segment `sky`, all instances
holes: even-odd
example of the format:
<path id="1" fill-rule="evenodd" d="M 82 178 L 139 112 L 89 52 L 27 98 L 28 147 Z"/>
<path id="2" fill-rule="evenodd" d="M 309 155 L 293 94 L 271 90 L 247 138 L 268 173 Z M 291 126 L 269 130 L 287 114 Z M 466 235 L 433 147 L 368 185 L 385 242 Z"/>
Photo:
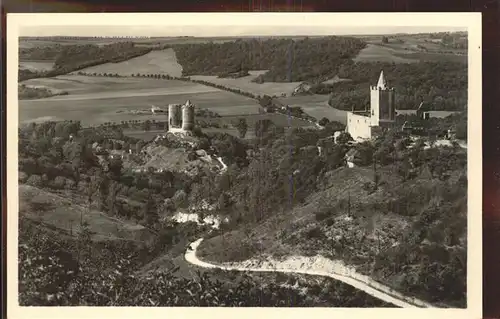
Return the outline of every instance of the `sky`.
<path id="1" fill-rule="evenodd" d="M 345 27 L 332 25 L 318 26 L 299 26 L 295 25 L 283 26 L 247 26 L 229 25 L 207 26 L 194 25 L 176 26 L 138 26 L 126 25 L 118 26 L 76 25 L 42 26 L 39 25 L 35 26 L 21 26 L 19 36 L 139 36 L 162 37 L 188 36 L 205 37 L 240 36 L 271 36 L 316 35 L 370 35 L 404 33 L 419 33 L 442 32 L 466 31 L 466 27 L 420 26 L 373 26 Z"/>

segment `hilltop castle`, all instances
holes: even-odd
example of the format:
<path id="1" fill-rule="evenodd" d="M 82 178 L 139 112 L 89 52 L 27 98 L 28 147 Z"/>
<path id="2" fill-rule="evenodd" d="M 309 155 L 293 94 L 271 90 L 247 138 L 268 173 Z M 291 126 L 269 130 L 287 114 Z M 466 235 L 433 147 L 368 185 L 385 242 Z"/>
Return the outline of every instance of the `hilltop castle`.
<path id="1" fill-rule="evenodd" d="M 370 87 L 370 110 L 354 111 L 348 112 L 347 117 L 347 125 L 346 129 L 353 139 L 357 140 L 364 139 L 370 139 L 376 136 L 384 130 L 393 126 L 395 122 L 395 117 L 396 113 L 395 108 L 395 93 L 394 88 L 388 87 L 387 83 L 384 76 L 383 71 L 381 71 L 377 85 Z"/>
<path id="2" fill-rule="evenodd" d="M 185 104 L 169 104 L 168 109 L 168 131 L 172 133 L 183 133 L 190 132 L 193 130 L 195 123 L 195 106 L 188 99 Z"/>

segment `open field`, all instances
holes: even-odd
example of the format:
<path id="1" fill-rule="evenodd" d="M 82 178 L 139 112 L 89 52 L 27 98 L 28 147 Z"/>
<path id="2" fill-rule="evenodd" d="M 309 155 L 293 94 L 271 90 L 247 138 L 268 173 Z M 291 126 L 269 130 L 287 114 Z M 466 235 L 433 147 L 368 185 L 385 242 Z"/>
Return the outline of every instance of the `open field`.
<path id="1" fill-rule="evenodd" d="M 27 69 L 33 71 L 47 71 L 52 69 L 54 65 L 54 61 L 19 61 L 19 68 L 22 69 Z"/>
<path id="2" fill-rule="evenodd" d="M 138 89 L 156 89 L 163 88 L 168 89 L 186 87 L 206 87 L 201 85 L 196 85 L 191 83 L 180 81 L 159 80 L 146 78 L 124 78 L 102 77 L 96 77 L 72 75 L 64 75 L 50 78 L 40 78 L 23 81 L 22 83 L 28 85 L 42 86 L 57 89 L 65 90 L 73 94 L 90 94 L 106 92 L 137 90 Z"/>
<path id="3" fill-rule="evenodd" d="M 42 86 L 67 91 L 70 95 L 37 100 L 19 101 L 19 122 L 25 122 L 41 120 L 81 120 L 83 125 L 96 125 L 107 122 L 116 122 L 132 120 L 161 119 L 166 117 L 162 114 L 156 115 L 150 114 L 138 115 L 120 111 L 147 109 L 152 105 L 164 107 L 171 103 L 182 103 L 189 99 L 198 107 L 209 109 L 223 115 L 232 115 L 253 114 L 257 113 L 259 107 L 255 100 L 232 93 L 193 83 L 180 81 L 136 78 L 118 78 L 74 76 L 63 76 L 49 79 L 33 79 L 22 83 L 29 85 Z"/>
<path id="4" fill-rule="evenodd" d="M 420 61 L 418 59 L 414 59 L 406 58 L 396 55 L 397 54 L 403 55 L 407 51 L 402 50 L 398 50 L 391 48 L 383 46 L 372 44 L 367 44 L 366 48 L 362 49 L 358 55 L 353 60 L 356 62 L 369 62 L 378 61 L 383 62 L 406 63 L 415 63 Z"/>
<path id="5" fill-rule="evenodd" d="M 302 107 L 305 113 L 314 117 L 319 120 L 320 120 L 324 117 L 328 118 L 331 121 L 337 121 L 341 123 L 346 124 L 347 115 L 346 111 L 339 110 L 331 107 L 328 104 L 328 95 L 305 95 L 301 96 L 294 96 L 283 98 L 279 98 L 279 100 L 288 105 L 292 107 Z"/>
<path id="6" fill-rule="evenodd" d="M 19 45 L 20 48 L 29 48 L 56 45 L 82 45 L 86 44 L 103 45 L 119 42 L 123 42 L 128 41 L 133 42 L 139 45 L 147 46 L 151 46 L 169 44 L 185 44 L 196 43 L 217 42 L 219 43 L 231 41 L 235 41 L 238 37 L 210 37 L 206 38 L 190 37 L 166 37 L 138 39 L 116 38 L 111 38 L 107 39 L 103 38 L 92 39 L 88 38 L 76 39 L 67 39 L 51 37 L 45 39 L 41 38 L 33 39 L 20 38 Z"/>
<path id="7" fill-rule="evenodd" d="M 280 95 L 283 93 L 290 94 L 302 82 L 285 82 L 279 83 L 267 82 L 262 84 L 251 82 L 260 75 L 266 73 L 266 70 L 260 70 L 258 71 L 249 71 L 250 75 L 243 77 L 234 79 L 232 78 L 219 78 L 216 76 L 208 76 L 198 75 L 190 76 L 191 79 L 196 80 L 204 81 L 215 84 L 234 89 L 238 89 L 242 91 L 251 93 L 255 95 L 267 95 L 271 96 L 276 95 Z"/>
<path id="8" fill-rule="evenodd" d="M 371 62 L 378 61 L 383 62 L 406 63 L 414 63 L 422 61 L 446 61 L 467 63 L 467 55 L 463 55 L 448 53 L 441 53 L 430 50 L 427 52 L 422 52 L 417 47 L 417 45 L 412 45 L 404 43 L 402 44 L 394 44 L 384 45 L 368 44 L 367 47 L 360 51 L 359 55 L 355 58 L 353 60 L 357 62 Z"/>
<path id="9" fill-rule="evenodd" d="M 20 38 L 19 44 L 19 48 L 23 49 L 24 48 L 29 48 L 49 46 L 56 45 L 83 45 L 88 44 L 101 45 L 105 45 L 118 42 L 123 42 L 127 40 L 123 39 L 108 39 L 110 40 L 102 39 L 57 39 L 53 38 L 41 39 L 26 39 Z"/>
<path id="10" fill-rule="evenodd" d="M 91 73 L 110 73 L 124 76 L 128 76 L 139 73 L 142 74 L 155 74 L 168 75 L 176 77 L 182 77 L 182 67 L 176 60 L 174 49 L 166 49 L 164 50 L 156 50 L 149 53 L 148 54 L 125 61 L 117 63 L 107 63 L 83 69 L 82 72 Z"/>

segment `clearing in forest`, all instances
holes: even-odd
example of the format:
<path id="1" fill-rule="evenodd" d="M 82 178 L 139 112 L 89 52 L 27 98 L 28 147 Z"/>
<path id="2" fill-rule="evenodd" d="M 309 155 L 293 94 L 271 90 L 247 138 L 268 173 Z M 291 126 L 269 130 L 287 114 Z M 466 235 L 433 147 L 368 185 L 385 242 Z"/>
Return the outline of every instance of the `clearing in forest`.
<path id="1" fill-rule="evenodd" d="M 285 94 L 290 95 L 293 91 L 301 82 L 267 82 L 260 84 L 252 81 L 260 75 L 266 73 L 266 70 L 261 70 L 257 71 L 249 71 L 250 75 L 238 78 L 220 78 L 216 76 L 195 75 L 189 77 L 194 80 L 204 81 L 232 89 L 236 89 L 256 95 L 267 95 L 272 96 L 274 95 L 279 96 L 284 93 Z"/>

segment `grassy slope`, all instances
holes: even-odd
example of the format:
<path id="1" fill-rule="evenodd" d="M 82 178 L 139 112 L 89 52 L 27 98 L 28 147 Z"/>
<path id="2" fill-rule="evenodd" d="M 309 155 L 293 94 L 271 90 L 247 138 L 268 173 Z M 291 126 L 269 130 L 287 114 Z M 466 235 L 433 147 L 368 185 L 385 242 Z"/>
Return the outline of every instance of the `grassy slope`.
<path id="1" fill-rule="evenodd" d="M 407 274 L 405 270 L 394 273 L 386 269 L 373 266 L 379 251 L 386 251 L 397 245 L 405 245 L 405 236 L 410 230 L 415 217 L 407 216 L 385 207 L 391 200 L 401 198 L 400 191 L 410 194 L 408 201 L 415 199 L 408 207 L 426 209 L 427 202 L 417 194 L 432 193 L 439 182 L 430 180 L 425 175 L 414 180 L 402 183 L 392 169 L 388 168 L 384 171 L 379 171 L 382 185 L 376 192 L 371 193 L 363 189 L 364 184 L 373 180 L 373 172 L 370 168 L 357 168 L 353 169 L 341 168 L 329 173 L 323 183 L 323 187 L 319 192 L 310 195 L 304 204 L 284 213 L 277 212 L 274 216 L 260 224 L 243 226 L 236 230 L 204 241 L 199 248 L 200 258 L 213 261 L 239 261 L 262 255 L 286 256 L 297 255 L 311 256 L 321 254 L 330 258 L 343 260 L 349 265 L 354 265 L 358 270 L 402 292 L 407 291 L 400 275 Z M 316 218 L 315 213 L 323 211 L 328 206 L 327 214 L 321 221 Z M 351 201 L 351 219 L 346 215 L 348 197 Z M 318 235 L 308 235 L 309 230 L 319 228 Z M 455 202 L 451 204 L 464 208 L 463 203 Z M 466 239 L 466 231 L 461 238 L 463 246 Z M 425 242 L 415 246 L 424 249 Z M 342 238 L 346 241 L 340 245 L 338 238 Z M 416 296 L 422 297 L 421 290 Z M 418 262 L 410 267 L 418 267 Z M 464 216 L 466 210 L 460 213 Z"/>
<path id="2" fill-rule="evenodd" d="M 49 227 L 53 227 L 67 233 L 72 231 L 75 233 L 79 231 L 81 214 L 83 221 L 88 221 L 91 231 L 95 232 L 94 240 L 125 240 L 147 242 L 153 239 L 156 234 L 140 225 L 122 221 L 111 217 L 98 211 L 92 210 L 89 212 L 87 207 L 76 194 L 60 194 L 54 193 L 28 185 L 21 184 L 19 187 L 19 201 L 20 207 L 19 211 L 20 215 L 41 223 Z"/>
<path id="3" fill-rule="evenodd" d="M 257 95 L 267 95 L 271 96 L 275 95 L 279 96 L 283 93 L 290 95 L 293 91 L 301 82 L 287 82 L 281 83 L 269 82 L 261 84 L 252 81 L 260 75 L 265 73 L 267 71 L 249 71 L 250 75 L 235 79 L 229 78 L 219 78 L 218 76 L 208 75 L 196 75 L 190 76 L 191 79 L 200 81 L 204 81 L 229 88 L 238 89 L 244 92 L 248 92 Z"/>

